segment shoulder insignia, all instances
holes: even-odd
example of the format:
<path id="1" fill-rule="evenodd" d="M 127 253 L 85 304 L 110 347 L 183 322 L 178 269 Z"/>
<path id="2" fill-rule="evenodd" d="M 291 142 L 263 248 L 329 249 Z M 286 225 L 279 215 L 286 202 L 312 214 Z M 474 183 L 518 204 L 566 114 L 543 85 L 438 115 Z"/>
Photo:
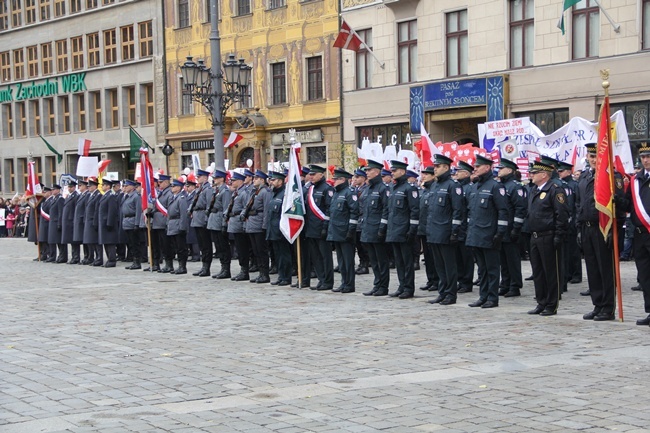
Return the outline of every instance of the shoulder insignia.
<path id="1" fill-rule="evenodd" d="M 389 197 L 390 195 L 390 190 L 386 190 L 386 196 Z"/>
<path id="2" fill-rule="evenodd" d="M 523 189 L 518 189 L 518 191 L 517 192 L 520 197 L 523 197 L 524 195 L 524 193 Z"/>
<path id="3" fill-rule="evenodd" d="M 353 201 L 357 201 L 358 199 L 357 195 L 355 194 L 354 194 L 350 197 L 352 197 Z"/>
<path id="4" fill-rule="evenodd" d="M 330 197 L 333 197 L 334 192 L 331 190 L 329 190 L 328 193 Z"/>
<path id="5" fill-rule="evenodd" d="M 557 200 L 560 204 L 564 204 L 565 202 L 565 195 L 563 194 L 557 194 Z"/>
<path id="6" fill-rule="evenodd" d="M 456 190 L 455 191 L 457 195 L 462 195 L 462 188 L 458 187 L 454 189 Z"/>
<path id="7" fill-rule="evenodd" d="M 506 194 L 506 192 L 505 188 L 499 188 L 499 193 L 503 196 L 507 195 Z"/>
<path id="8" fill-rule="evenodd" d="M 416 190 L 412 191 L 412 194 L 413 198 L 417 198 L 418 196 L 418 192 L 419 191 Z"/>
<path id="9" fill-rule="evenodd" d="M 615 179 L 616 183 L 616 188 L 619 189 L 623 189 L 623 179 L 618 177 Z"/>

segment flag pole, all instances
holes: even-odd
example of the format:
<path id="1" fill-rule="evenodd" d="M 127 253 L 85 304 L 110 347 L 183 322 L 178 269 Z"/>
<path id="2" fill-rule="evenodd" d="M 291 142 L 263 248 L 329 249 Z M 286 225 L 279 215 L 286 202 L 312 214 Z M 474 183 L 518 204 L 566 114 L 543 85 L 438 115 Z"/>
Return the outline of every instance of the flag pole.
<path id="1" fill-rule="evenodd" d="M 363 45 L 366 49 L 379 64 L 382 69 L 385 69 L 385 63 L 381 62 L 375 54 L 373 50 L 362 40 L 362 43 Z"/>
<path id="2" fill-rule="evenodd" d="M 149 264 L 149 268 L 150 272 L 153 272 L 153 254 L 152 250 L 151 233 L 150 219 L 149 217 L 145 215 L 146 224 L 147 230 L 148 243 L 149 261 L 148 259 Z"/>
<path id="3" fill-rule="evenodd" d="M 613 262 L 615 278 L 615 285 L 619 316 L 619 321 L 623 323 L 624 319 L 622 297 L 620 266 L 618 236 L 618 227 L 616 213 L 616 205 L 615 200 L 612 200 L 612 232 L 613 254 Z M 605 98 L 605 104 L 607 104 L 607 117 L 608 121 L 606 126 L 607 128 L 608 150 L 609 154 L 608 159 L 608 169 L 610 185 L 610 191 L 615 195 L 613 163 L 613 148 L 611 140 L 611 131 L 609 125 L 609 89 L 610 85 L 609 80 L 609 70 L 601 70 L 602 86 L 604 90 Z"/>
<path id="4" fill-rule="evenodd" d="M 302 288 L 302 270 L 301 265 L 302 267 L 301 252 L 301 247 L 300 236 L 299 234 L 296 240 L 297 242 L 296 248 L 297 268 L 298 279 L 297 286 L 299 289 Z"/>

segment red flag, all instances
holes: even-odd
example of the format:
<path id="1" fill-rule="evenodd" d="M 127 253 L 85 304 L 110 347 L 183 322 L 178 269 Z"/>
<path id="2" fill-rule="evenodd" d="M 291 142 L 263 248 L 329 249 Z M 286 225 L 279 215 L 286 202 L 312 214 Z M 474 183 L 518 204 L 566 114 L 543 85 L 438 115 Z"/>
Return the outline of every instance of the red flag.
<path id="1" fill-rule="evenodd" d="M 28 171 L 28 178 L 26 192 L 25 194 L 27 198 L 29 198 L 38 194 L 42 194 L 40 183 L 36 175 L 34 168 L 35 162 L 30 160 L 27 167 Z"/>
<path id="2" fill-rule="evenodd" d="M 243 139 L 243 136 L 235 132 L 231 132 L 228 138 L 226 140 L 224 137 L 224 148 L 232 148 L 236 144 Z"/>
<path id="3" fill-rule="evenodd" d="M 613 212 L 614 176 L 610 133 L 609 97 L 605 97 L 599 116 L 597 154 L 595 177 L 594 185 L 595 205 L 599 212 L 599 226 L 602 234 L 606 238 L 611 228 L 614 213 Z"/>
<path id="4" fill-rule="evenodd" d="M 141 200 L 142 198 L 142 210 L 147 209 L 149 202 L 154 203 L 157 197 L 157 193 L 154 184 L 153 169 L 149 159 L 147 148 L 140 148 L 139 152 L 141 157 L 140 166 L 141 171 L 140 180 L 143 190 Z"/>
<path id="5" fill-rule="evenodd" d="M 91 144 L 91 141 L 87 139 L 81 138 L 79 138 L 78 143 L 78 155 L 83 156 L 89 156 L 89 152 Z"/>
<path id="6" fill-rule="evenodd" d="M 333 45 L 334 47 L 351 50 L 357 52 L 359 51 L 361 47 L 364 43 L 356 32 L 350 28 L 348 24 L 343 20 L 341 24 L 341 29 Z"/>

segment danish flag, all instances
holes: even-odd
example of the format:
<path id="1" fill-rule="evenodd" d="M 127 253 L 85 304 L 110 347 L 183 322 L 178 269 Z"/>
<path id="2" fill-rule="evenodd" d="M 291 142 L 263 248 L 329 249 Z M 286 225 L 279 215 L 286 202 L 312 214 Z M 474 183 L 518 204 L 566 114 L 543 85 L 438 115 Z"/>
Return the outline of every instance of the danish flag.
<path id="1" fill-rule="evenodd" d="M 341 24 L 341 29 L 333 45 L 335 47 L 355 51 L 357 53 L 364 44 L 365 46 L 364 42 L 355 31 L 350 28 L 348 24 L 343 20 Z"/>

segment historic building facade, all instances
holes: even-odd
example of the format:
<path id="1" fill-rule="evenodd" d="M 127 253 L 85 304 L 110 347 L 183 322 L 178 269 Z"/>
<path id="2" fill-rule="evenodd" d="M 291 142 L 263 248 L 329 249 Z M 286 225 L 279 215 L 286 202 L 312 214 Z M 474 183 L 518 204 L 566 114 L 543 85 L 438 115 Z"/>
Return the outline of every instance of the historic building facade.
<path id="1" fill-rule="evenodd" d="M 556 130 L 574 116 L 595 119 L 604 96 L 599 70 L 610 69 L 612 111 L 623 108 L 631 142 L 647 141 L 650 100 L 650 0 L 615 1 L 601 0 L 599 5 L 593 0 L 583 0 L 564 13 L 566 34 L 557 27 L 562 11 L 563 1 L 535 0 L 466 1 L 446 0 L 435 1 L 413 0 L 342 0 L 342 17 L 367 43 L 359 52 L 345 51 L 343 55 L 343 95 L 344 143 L 359 146 L 364 137 L 387 144 L 394 141 L 409 148 L 409 133 L 419 134 L 422 122 L 434 140 L 478 143 L 477 124 L 504 118 L 528 116 L 546 133 Z"/>
<path id="2" fill-rule="evenodd" d="M 222 62 L 231 54 L 252 67 L 251 78 L 246 90 L 247 97 L 240 103 L 235 103 L 227 113 L 224 134 L 227 138 L 232 130 L 245 137 L 233 148 L 227 150 L 225 157 L 229 162 L 229 168 L 245 167 L 249 159 L 255 168 L 267 169 L 270 162 L 288 162 L 289 128 L 297 129 L 297 140 L 302 142 L 302 163 L 337 164 L 341 161 L 339 51 L 331 46 L 338 33 L 338 0 L 218 0 L 218 13 Z M 201 105 L 193 101 L 184 88 L 180 67 L 189 56 L 210 66 L 209 34 L 210 30 L 210 2 L 217 0 L 165 0 L 165 31 L 167 90 L 169 125 L 167 141 L 175 151 L 168 157 L 169 173 L 177 173 L 192 165 L 192 154 L 199 154 L 201 166 L 205 167 L 214 159 L 213 134 L 210 119 Z"/>
<path id="3" fill-rule="evenodd" d="M 162 8 L 157 0 L 0 0 L 0 195 L 8 196 L 25 191 L 27 164 L 29 156 L 34 157 L 36 170 L 42 182 L 49 185 L 56 182 L 62 173 L 76 173 L 78 141 L 83 138 L 91 141 L 90 155 L 112 160 L 107 170 L 121 176 L 133 176 L 135 164 L 129 160 L 129 126 L 133 127 L 153 148 L 164 145 L 165 123 L 162 35 Z M 165 159 L 160 151 L 152 155 L 153 167 L 164 167 Z M 41 136 L 63 157 L 61 161 L 47 148 Z"/>

